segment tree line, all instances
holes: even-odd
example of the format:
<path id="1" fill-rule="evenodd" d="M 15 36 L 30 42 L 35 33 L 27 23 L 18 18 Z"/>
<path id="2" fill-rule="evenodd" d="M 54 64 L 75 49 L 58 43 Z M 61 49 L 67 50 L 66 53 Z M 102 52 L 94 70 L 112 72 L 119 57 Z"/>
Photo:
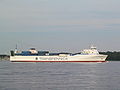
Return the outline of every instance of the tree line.
<path id="1" fill-rule="evenodd" d="M 117 51 L 112 52 L 108 51 L 106 52 L 100 52 L 100 54 L 103 54 L 108 55 L 107 59 L 105 60 L 110 61 L 120 61 L 120 52 L 115 52 Z"/>

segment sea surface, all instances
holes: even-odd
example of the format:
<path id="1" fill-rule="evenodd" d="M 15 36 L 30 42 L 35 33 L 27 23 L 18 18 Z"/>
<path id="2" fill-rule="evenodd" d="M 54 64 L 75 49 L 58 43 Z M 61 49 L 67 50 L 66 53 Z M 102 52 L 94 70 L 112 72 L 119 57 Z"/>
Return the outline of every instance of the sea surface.
<path id="1" fill-rule="evenodd" d="M 101 63 L 74 63 L 56 62 L 52 63 L 42 62 L 34 63 L 36 62 L 31 63 L 23 62 L 25 63 L 17 62 L 18 63 L 7 61 L 0 61 L 0 90 L 120 90 L 120 62 L 116 61 Z"/>

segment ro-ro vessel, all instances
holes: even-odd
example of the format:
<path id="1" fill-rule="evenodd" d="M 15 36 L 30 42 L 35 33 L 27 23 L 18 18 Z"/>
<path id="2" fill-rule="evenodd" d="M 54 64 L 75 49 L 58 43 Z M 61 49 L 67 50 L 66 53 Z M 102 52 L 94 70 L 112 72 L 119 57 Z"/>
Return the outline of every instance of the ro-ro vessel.
<path id="1" fill-rule="evenodd" d="M 34 48 L 29 49 L 31 50 L 25 51 L 20 51 L 22 52 L 15 50 L 16 51 L 11 51 L 10 61 L 15 62 L 105 62 L 105 60 L 107 57 L 107 55 L 105 55 L 99 54 L 99 53 L 96 48 L 96 47 L 91 46 L 90 49 L 85 49 L 81 51 L 81 53 L 74 54 L 68 53 L 50 53 L 47 51 L 38 51 Z"/>

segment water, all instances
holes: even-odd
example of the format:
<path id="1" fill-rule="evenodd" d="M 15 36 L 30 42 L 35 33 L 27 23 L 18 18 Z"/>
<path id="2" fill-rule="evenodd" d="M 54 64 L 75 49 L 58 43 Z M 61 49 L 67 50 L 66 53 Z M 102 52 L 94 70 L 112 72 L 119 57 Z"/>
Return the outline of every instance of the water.
<path id="1" fill-rule="evenodd" d="M 116 62 L 100 63 L 62 63 L 58 62 L 54 63 L 46 63 L 48 62 L 42 63 L 15 63 L 7 61 L 1 61 L 0 64 L 0 90 L 120 90 L 120 62 Z"/>

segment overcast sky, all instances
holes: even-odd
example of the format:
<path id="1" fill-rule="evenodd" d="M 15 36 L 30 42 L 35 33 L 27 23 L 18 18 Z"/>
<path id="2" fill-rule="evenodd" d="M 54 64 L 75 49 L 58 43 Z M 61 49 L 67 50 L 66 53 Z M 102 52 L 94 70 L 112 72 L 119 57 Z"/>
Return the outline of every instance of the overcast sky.
<path id="1" fill-rule="evenodd" d="M 48 50 L 56 52 L 66 51 L 67 52 L 78 52 L 82 49 L 87 48 L 92 44 L 98 47 L 100 52 L 101 51 L 119 51 L 120 49 L 120 4 L 120 0 L 0 0 L 0 49 L 0 53 L 8 53 L 10 49 L 14 49 L 16 44 L 17 44 L 19 49 L 28 49 L 31 47 L 35 47 L 40 50 Z"/>

